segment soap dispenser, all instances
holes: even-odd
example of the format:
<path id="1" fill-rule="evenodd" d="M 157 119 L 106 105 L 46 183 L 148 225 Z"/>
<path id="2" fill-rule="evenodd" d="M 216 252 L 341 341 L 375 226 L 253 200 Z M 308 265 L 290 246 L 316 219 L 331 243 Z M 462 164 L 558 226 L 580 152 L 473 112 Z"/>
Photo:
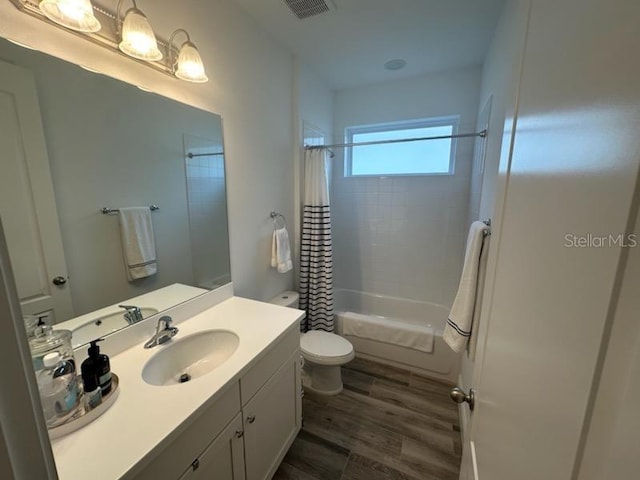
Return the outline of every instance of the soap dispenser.
<path id="1" fill-rule="evenodd" d="M 100 353 L 100 348 L 96 343 L 104 339 L 98 339 L 90 342 L 90 346 L 88 350 L 89 357 L 82 362 L 81 371 L 83 382 L 90 385 L 97 383 L 101 390 L 102 395 L 106 395 L 111 391 L 112 385 L 112 378 L 110 368 L 109 356 Z"/>

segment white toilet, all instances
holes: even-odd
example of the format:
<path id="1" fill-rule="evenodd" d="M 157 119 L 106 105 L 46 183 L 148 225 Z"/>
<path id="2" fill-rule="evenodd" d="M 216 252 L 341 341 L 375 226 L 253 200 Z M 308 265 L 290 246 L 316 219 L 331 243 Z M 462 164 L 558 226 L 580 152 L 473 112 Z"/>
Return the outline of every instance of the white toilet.
<path id="1" fill-rule="evenodd" d="M 302 379 L 304 388 L 312 392 L 327 395 L 337 395 L 343 390 L 340 367 L 353 359 L 355 355 L 352 344 L 344 338 L 332 333 L 321 331 L 310 331 L 301 334 L 300 347 L 304 362 Z M 270 303 L 293 308 L 298 308 L 299 302 L 299 296 L 297 292 L 287 290 L 271 299 Z"/>

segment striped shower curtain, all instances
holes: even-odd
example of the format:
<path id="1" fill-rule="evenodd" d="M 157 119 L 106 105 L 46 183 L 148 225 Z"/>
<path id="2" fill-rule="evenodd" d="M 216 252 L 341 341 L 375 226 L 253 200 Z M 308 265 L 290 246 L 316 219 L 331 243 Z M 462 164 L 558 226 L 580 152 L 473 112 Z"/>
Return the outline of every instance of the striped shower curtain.
<path id="1" fill-rule="evenodd" d="M 308 313 L 301 327 L 301 331 L 316 330 L 322 330 L 330 332 L 334 330 L 333 296 L 332 249 L 330 206 L 328 188 L 326 150 L 322 149 L 305 150 L 305 173 L 303 218 L 300 260 L 300 308 Z"/>

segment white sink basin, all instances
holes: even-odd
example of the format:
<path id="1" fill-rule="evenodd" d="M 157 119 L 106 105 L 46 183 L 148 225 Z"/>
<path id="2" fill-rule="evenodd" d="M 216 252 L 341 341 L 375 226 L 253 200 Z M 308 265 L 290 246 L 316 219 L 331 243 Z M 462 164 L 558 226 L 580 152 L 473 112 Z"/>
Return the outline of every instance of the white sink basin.
<path id="1" fill-rule="evenodd" d="M 207 330 L 192 334 L 177 340 L 173 340 L 168 344 L 155 347 L 161 350 L 150 358 L 145 365 L 142 372 L 143 380 L 149 384 L 159 386 L 173 385 L 186 382 L 205 375 L 221 365 L 232 356 L 239 344 L 239 338 L 235 333 L 224 330 Z"/>
<path id="2" fill-rule="evenodd" d="M 125 310 L 116 312 L 89 320 L 85 323 L 77 327 L 72 330 L 72 342 L 73 348 L 86 344 L 103 336 L 118 330 L 128 325 L 124 317 Z M 141 308 L 143 319 L 147 318 L 157 313 L 159 310 L 152 308 Z"/>

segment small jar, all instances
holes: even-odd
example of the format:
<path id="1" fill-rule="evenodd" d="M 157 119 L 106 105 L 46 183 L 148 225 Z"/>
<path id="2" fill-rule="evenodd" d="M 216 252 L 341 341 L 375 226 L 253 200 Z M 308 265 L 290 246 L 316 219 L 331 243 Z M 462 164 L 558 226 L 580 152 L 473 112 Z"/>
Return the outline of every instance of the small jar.
<path id="1" fill-rule="evenodd" d="M 43 360 L 43 368 L 36 375 L 44 416 L 48 427 L 53 427 L 60 424 L 77 413 L 81 405 L 81 393 L 74 365 L 70 362 L 62 359 L 58 351 L 44 355 Z"/>
<path id="2" fill-rule="evenodd" d="M 25 328 L 28 338 L 30 339 L 34 338 L 40 322 L 40 318 L 36 315 L 24 315 L 23 319 L 24 319 Z"/>
<path id="3" fill-rule="evenodd" d="M 34 370 L 37 372 L 44 368 L 43 359 L 45 355 L 56 352 L 60 354 L 61 359 L 72 363 L 76 369 L 76 362 L 73 353 L 71 341 L 72 332 L 69 330 L 53 330 L 51 326 L 44 325 L 38 327 L 35 332 L 35 336 L 29 340 L 29 344 L 31 352 Z"/>

